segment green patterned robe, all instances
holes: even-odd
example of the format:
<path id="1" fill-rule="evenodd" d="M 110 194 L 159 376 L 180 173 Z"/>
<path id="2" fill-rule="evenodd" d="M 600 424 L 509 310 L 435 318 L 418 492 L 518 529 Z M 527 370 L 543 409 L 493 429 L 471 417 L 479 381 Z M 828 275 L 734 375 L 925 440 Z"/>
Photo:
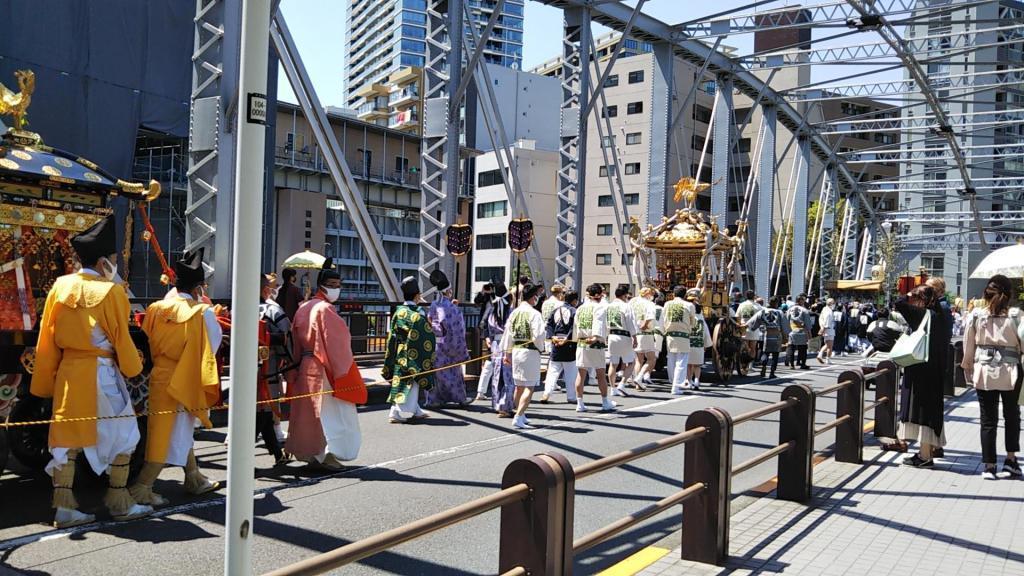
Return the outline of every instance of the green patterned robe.
<path id="1" fill-rule="evenodd" d="M 391 330 L 388 337 L 382 377 L 392 382 L 388 403 L 403 403 L 413 384 L 418 384 L 421 390 L 430 390 L 435 382 L 433 373 L 421 376 L 415 376 L 422 372 L 435 369 L 435 334 L 426 313 L 418 306 L 403 305 L 397 307 L 391 321 Z"/>

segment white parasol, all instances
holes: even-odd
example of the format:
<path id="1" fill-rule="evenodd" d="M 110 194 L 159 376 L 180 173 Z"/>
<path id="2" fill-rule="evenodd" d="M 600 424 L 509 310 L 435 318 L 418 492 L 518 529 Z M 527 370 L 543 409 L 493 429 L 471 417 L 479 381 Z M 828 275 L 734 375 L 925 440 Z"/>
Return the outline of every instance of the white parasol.
<path id="1" fill-rule="evenodd" d="M 324 256 L 308 250 L 305 251 L 295 254 L 287 258 L 282 264 L 282 268 L 305 269 L 321 269 L 326 259 Z"/>
<path id="2" fill-rule="evenodd" d="M 1011 278 L 1024 278 L 1024 244 L 1018 244 L 998 249 L 986 256 L 971 274 L 970 279 L 987 279 L 997 274 L 1001 274 Z"/>

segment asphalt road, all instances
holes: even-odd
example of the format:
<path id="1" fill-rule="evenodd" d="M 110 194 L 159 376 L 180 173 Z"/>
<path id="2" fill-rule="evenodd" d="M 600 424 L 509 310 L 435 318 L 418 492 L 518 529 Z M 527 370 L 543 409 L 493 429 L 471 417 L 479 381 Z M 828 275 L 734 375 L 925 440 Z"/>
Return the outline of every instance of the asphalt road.
<path id="1" fill-rule="evenodd" d="M 667 386 L 657 385 L 650 391 L 619 399 L 620 412 L 577 414 L 570 404 L 535 405 L 529 413 L 536 430 L 513 431 L 510 420 L 498 418 L 479 404 L 463 409 L 442 410 L 420 425 L 389 425 L 384 406 L 360 408 L 363 450 L 349 469 L 329 476 L 298 464 L 276 469 L 263 448 L 258 449 L 254 564 L 258 574 L 409 522 L 498 490 L 505 466 L 512 460 L 544 452 L 561 452 L 575 465 L 682 431 L 687 414 L 714 405 L 735 414 L 776 401 L 787 383 L 804 382 L 818 389 L 833 383 L 851 359 L 840 359 L 836 365 L 795 372 L 782 369 L 778 380 L 733 379 L 727 387 L 706 385 L 700 393 L 681 397 L 669 395 Z M 7 474 L 0 481 L 0 574 L 222 574 L 224 490 L 195 501 L 183 493 L 181 469 L 165 471 L 156 490 L 173 501 L 155 517 L 125 524 L 104 521 L 75 531 L 54 531 L 45 524 L 50 520 L 48 480 Z M 499 512 L 493 512 L 416 540 L 336 572 L 340 574 L 494 574 L 497 569 Z M 576 483 L 575 532 L 577 538 L 680 489 L 684 447 L 677 447 Z M 577 574 L 591 574 L 680 529 L 679 509 L 656 517 L 577 558 Z M 736 427 L 734 464 L 776 445 L 778 413 Z M 196 451 L 207 475 L 224 480 L 226 459 L 223 429 L 201 432 Z M 774 459 L 733 479 L 733 492 L 739 494 L 775 476 Z M 101 511 L 102 483 L 83 483 L 81 505 Z M 834 418 L 834 395 L 818 399 L 818 425 Z M 834 440 L 831 432 L 816 439 L 818 449 L 826 449 Z M 586 396 L 596 408 L 596 388 Z"/>

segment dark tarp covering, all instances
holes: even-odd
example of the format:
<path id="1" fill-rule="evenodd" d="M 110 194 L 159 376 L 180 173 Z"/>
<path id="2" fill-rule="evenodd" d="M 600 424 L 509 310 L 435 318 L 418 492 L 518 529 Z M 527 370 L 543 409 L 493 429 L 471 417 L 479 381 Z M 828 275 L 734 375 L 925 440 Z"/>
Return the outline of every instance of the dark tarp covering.
<path id="1" fill-rule="evenodd" d="M 195 2 L 191 0 L 0 0 L 0 82 L 17 91 L 14 70 L 31 69 L 36 73 L 36 88 L 28 115 L 28 129 L 40 133 L 47 144 L 86 157 L 118 177 L 130 179 L 136 132 L 141 127 L 179 137 L 187 137 Z"/>

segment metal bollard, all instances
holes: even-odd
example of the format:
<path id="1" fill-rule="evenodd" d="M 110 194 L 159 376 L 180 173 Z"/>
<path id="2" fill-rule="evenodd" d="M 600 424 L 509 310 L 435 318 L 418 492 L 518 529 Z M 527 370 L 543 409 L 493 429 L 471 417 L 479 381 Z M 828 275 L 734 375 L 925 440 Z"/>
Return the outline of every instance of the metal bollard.
<path id="1" fill-rule="evenodd" d="M 506 467 L 502 481 L 502 489 L 524 483 L 530 487 L 530 496 L 526 500 L 501 507 L 499 557 L 499 574 L 521 567 L 532 576 L 571 575 L 573 563 L 573 521 L 574 475 L 572 466 L 562 454 L 550 453 L 513 461 Z"/>
<path id="2" fill-rule="evenodd" d="M 724 409 L 710 408 L 692 413 L 687 419 L 686 430 L 703 427 L 709 431 L 701 438 L 687 444 L 684 454 L 684 471 L 683 486 L 687 487 L 702 482 L 706 488 L 700 495 L 688 501 L 684 506 L 682 525 L 682 559 L 710 564 L 724 565 L 728 557 L 731 485 L 732 445 L 733 427 L 731 417 Z"/>
<path id="3" fill-rule="evenodd" d="M 804 384 L 793 384 L 785 388 L 780 396 L 782 400 L 796 398 L 799 402 L 780 411 L 779 438 L 779 445 L 792 441 L 796 443 L 794 448 L 780 455 L 778 461 L 776 497 L 780 499 L 797 502 L 805 502 L 810 498 L 812 482 L 812 463 L 814 443 L 815 396 L 812 389 Z"/>
<path id="4" fill-rule="evenodd" d="M 897 428 L 898 400 L 898 388 L 899 366 L 892 361 L 886 360 L 877 365 L 876 370 L 886 370 L 885 374 L 878 377 L 875 381 L 875 400 L 885 397 L 890 398 L 887 402 L 876 407 L 874 415 L 875 419 L 874 436 L 884 438 L 896 438 Z"/>
<path id="5" fill-rule="evenodd" d="M 836 447 L 835 458 L 837 462 L 853 463 L 858 464 L 862 463 L 863 446 L 864 398 L 864 384 L 862 374 L 858 371 L 845 371 L 839 375 L 839 382 L 853 379 L 853 384 L 838 390 L 836 417 L 849 416 L 847 420 L 839 425 L 836 429 Z"/>

